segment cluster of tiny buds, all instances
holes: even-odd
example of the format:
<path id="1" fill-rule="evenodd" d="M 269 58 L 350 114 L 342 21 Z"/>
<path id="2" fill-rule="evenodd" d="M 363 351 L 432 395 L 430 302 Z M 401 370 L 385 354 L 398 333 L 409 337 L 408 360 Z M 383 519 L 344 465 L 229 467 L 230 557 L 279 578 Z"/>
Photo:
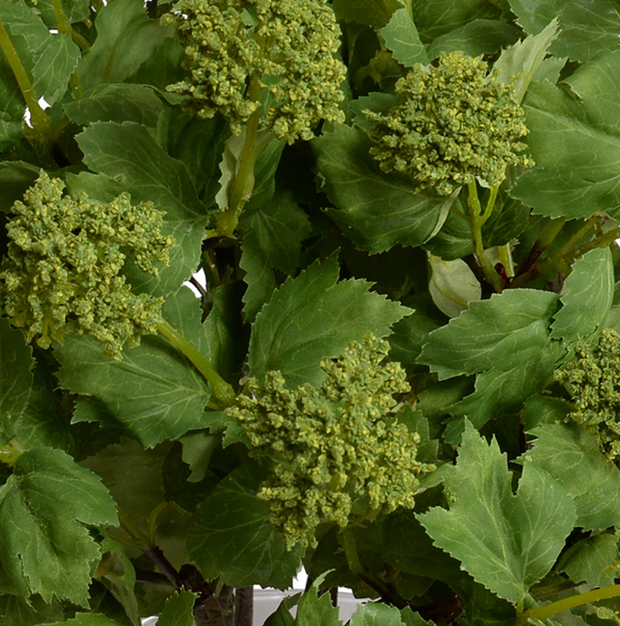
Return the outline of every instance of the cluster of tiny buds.
<path id="1" fill-rule="evenodd" d="M 210 118 L 219 112 L 229 121 L 233 133 L 238 134 L 252 115 L 260 110 L 260 130 L 270 130 L 280 139 L 284 138 L 291 143 L 297 139 L 309 140 L 314 136 L 313 128 L 320 120 L 343 121 L 345 116 L 339 107 L 344 98 L 340 87 L 346 76 L 346 68 L 336 55 L 340 46 L 340 31 L 333 12 L 326 0 L 179 0 L 166 20 L 175 24 L 186 55 L 185 65 L 189 73 L 188 78 L 168 87 L 169 91 L 189 96 L 188 103 L 202 118 Z"/>
<path id="2" fill-rule="evenodd" d="M 386 114 L 365 110 L 365 115 L 375 122 L 371 137 L 372 145 L 370 152 L 385 172 L 401 172 L 411 175 L 419 189 L 431 188 L 441 195 L 450 195 L 454 190 L 477 180 L 488 186 L 499 186 L 506 176 L 506 169 L 511 166 L 533 166 L 529 158 L 520 154 L 526 146 L 519 140 L 527 134 L 524 112 L 514 97 L 514 86 L 500 81 L 495 73 L 489 73 L 487 64 L 480 58 L 473 58 L 461 52 L 440 55 L 437 65 L 425 66 L 418 64 L 396 83 L 399 104 Z"/>
<path id="3" fill-rule="evenodd" d="M 419 475 L 434 469 L 415 460 L 420 437 L 392 414 L 396 401 L 393 396 L 410 391 L 400 364 L 387 361 L 388 344 L 368 334 L 362 343 L 352 342 L 339 359 L 324 359 L 320 365 L 327 375 L 320 387 L 308 384 L 290 390 L 280 372 L 267 373 L 264 386 L 251 379 L 247 383 L 248 395 L 239 396 L 237 405 L 227 410 L 243 427 L 252 446 L 251 454 L 270 459 L 271 476 L 261 486 L 258 496 L 270 502 L 272 524 L 282 532 L 288 548 L 316 545 L 315 530 L 320 523 L 331 522 L 344 528 L 360 510 L 371 516 L 392 511 L 399 507 L 413 508 L 415 495 L 419 488 Z"/>

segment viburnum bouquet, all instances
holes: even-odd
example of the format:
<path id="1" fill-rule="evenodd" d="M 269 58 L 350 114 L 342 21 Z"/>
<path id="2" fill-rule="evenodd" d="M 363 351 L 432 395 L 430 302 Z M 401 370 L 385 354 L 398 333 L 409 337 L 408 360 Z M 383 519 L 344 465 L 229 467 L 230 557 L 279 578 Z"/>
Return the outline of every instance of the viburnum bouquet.
<path id="1" fill-rule="evenodd" d="M 144 616 L 159 616 L 159 626 L 251 626 L 253 586 L 288 589 L 303 565 L 309 576 L 306 592 L 286 598 L 267 626 L 340 626 L 334 591 L 341 586 L 370 601 L 353 615 L 350 625 L 571 626 L 620 623 L 620 297 L 615 293 L 620 263 L 620 18 L 614 0 L 583 2 L 544 0 L 0 0 L 0 625 L 139 626 Z"/>

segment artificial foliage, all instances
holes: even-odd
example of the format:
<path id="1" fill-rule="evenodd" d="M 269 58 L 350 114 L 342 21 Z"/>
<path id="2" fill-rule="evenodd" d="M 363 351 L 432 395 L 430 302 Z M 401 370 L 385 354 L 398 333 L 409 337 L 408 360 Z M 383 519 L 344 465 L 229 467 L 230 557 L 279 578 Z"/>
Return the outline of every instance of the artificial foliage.
<path id="1" fill-rule="evenodd" d="M 310 577 L 305 592 L 287 597 L 268 619 L 268 626 L 338 626 L 343 623 L 333 603 L 340 587 L 370 601 L 355 612 L 350 625 L 424 626 L 602 626 L 620 622 L 620 356 L 619 225 L 620 99 L 620 22 L 614 1 L 537 0 L 0 0 L 0 625 L 139 626 L 143 617 L 159 616 L 159 626 L 249 626 L 254 585 L 288 590 L 302 566 Z"/>

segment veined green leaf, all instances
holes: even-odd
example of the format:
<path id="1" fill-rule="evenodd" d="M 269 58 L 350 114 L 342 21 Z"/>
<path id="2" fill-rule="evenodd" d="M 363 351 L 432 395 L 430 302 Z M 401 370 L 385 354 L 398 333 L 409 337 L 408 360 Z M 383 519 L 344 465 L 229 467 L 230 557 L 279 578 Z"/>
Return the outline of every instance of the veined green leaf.
<path id="1" fill-rule="evenodd" d="M 410 310 L 380 294 L 369 292 L 372 283 L 362 280 L 351 280 L 338 282 L 339 269 L 336 257 L 332 256 L 321 264 L 316 262 L 295 278 L 289 278 L 274 294 L 258 315 L 252 330 L 248 360 L 251 374 L 261 380 L 268 371 L 280 370 L 290 386 L 295 386 L 307 382 L 318 383 L 324 375 L 318 364 L 323 357 L 337 357 L 352 340 L 360 341 L 369 330 L 378 337 L 383 337 L 390 333 L 390 326 L 408 314 Z"/>
<path id="2" fill-rule="evenodd" d="M 532 448 L 527 454 L 527 459 L 532 463 L 542 468 L 563 485 L 575 502 L 578 519 L 576 525 L 586 530 L 603 529 L 615 525 L 620 517 L 620 470 L 614 465 L 605 460 L 594 437 L 585 433 L 580 427 L 557 424 L 546 424 L 529 431 L 535 438 Z"/>
<path id="3" fill-rule="evenodd" d="M 287 551 L 282 535 L 274 530 L 269 520 L 269 504 L 256 496 L 259 484 L 266 476 L 255 463 L 250 466 L 243 465 L 227 476 L 204 502 L 198 506 L 195 523 L 188 537 L 188 549 L 191 557 L 198 565 L 205 578 L 212 579 L 221 576 L 223 582 L 236 587 L 242 587 L 252 584 L 259 584 L 264 587 L 271 586 L 282 589 L 289 587 L 300 565 L 301 549 Z"/>
<path id="4" fill-rule="evenodd" d="M 615 78 L 620 70 L 620 50 L 613 50 L 602 54 L 579 68 L 565 82 L 573 92 L 555 86 L 548 81 L 532 83 L 523 102 L 529 131 L 527 142 L 536 166 L 521 175 L 510 194 L 533 207 L 533 213 L 549 217 L 587 218 L 599 211 L 607 211 L 620 207 L 620 177 L 617 170 L 620 156 L 620 89 Z"/>
<path id="5" fill-rule="evenodd" d="M 46 604 L 38 597 L 28 598 L 11 594 L 0 594 L 0 614 L 6 624 L 18 626 L 35 626 L 43 623 L 47 624 L 53 621 L 62 620 L 64 616 L 64 612 L 59 603 Z"/>
<path id="6" fill-rule="evenodd" d="M 62 0 L 62 6 L 66 17 L 71 23 L 84 20 L 90 16 L 90 0 Z M 58 23 L 56 18 L 56 14 L 54 10 L 54 0 L 27 0 L 28 4 L 34 6 L 39 13 L 41 18 L 50 29 L 54 29 L 58 27 Z"/>
<path id="7" fill-rule="evenodd" d="M 392 14 L 388 24 L 379 31 L 383 37 L 387 46 L 392 52 L 394 59 L 407 67 L 412 67 L 416 63 L 426 64 L 429 60 L 427 56 L 426 51 L 420 39 L 414 22 L 408 10 L 404 7 L 398 9 Z"/>
<path id="8" fill-rule="evenodd" d="M 542 31 L 544 27 L 557 18 L 560 27 L 558 36 L 550 51 L 557 56 L 567 56 L 574 60 L 587 61 L 600 52 L 618 48 L 618 38 L 620 34 L 620 18 L 615 0 L 590 0 L 586 3 L 576 0 L 509 0 L 510 7 L 517 16 L 520 24 L 528 34 L 533 35 Z"/>
<path id="9" fill-rule="evenodd" d="M 613 564 L 617 561 L 619 556 L 616 537 L 612 534 L 603 534 L 583 538 L 566 550 L 562 555 L 556 567 L 556 571 L 565 572 L 575 583 L 586 582 L 592 587 L 606 587 L 614 584 L 614 575 Z"/>
<path id="10" fill-rule="evenodd" d="M 333 605 L 328 594 L 322 594 L 319 598 L 318 589 L 325 578 L 325 574 L 321 574 L 314 582 L 310 588 L 303 594 L 299 600 L 297 610 L 297 616 L 295 622 L 296 626 L 340 626 L 341 622 L 339 616 L 338 608 Z"/>
<path id="11" fill-rule="evenodd" d="M 384 174 L 369 153 L 370 139 L 362 130 L 342 125 L 335 125 L 333 130 L 312 141 L 317 156 L 320 179 L 324 182 L 327 195 L 337 208 L 328 210 L 328 214 L 336 221 L 343 233 L 359 247 L 372 253 L 382 252 L 398 244 L 406 246 L 418 246 L 435 235 L 446 199 L 442 197 L 416 192 L 412 178 L 403 174 Z"/>
<path id="12" fill-rule="evenodd" d="M 26 596 L 38 593 L 48 603 L 54 598 L 66 599 L 81 606 L 88 606 L 92 563 L 100 558 L 99 549 L 84 525 L 114 525 L 118 523 L 115 504 L 98 476 L 74 463 L 73 459 L 62 451 L 45 448 L 35 448 L 25 452 L 19 457 L 12 474 L 0 489 L 0 587 L 5 576 L 19 594 Z"/>
<path id="13" fill-rule="evenodd" d="M 581 338 L 587 339 L 601 328 L 611 308 L 614 294 L 614 272 L 612 255 L 609 248 L 592 250 L 574 263 L 573 270 L 567 279 L 565 285 L 565 292 L 561 299 L 562 307 L 555 315 L 551 330 L 551 337 L 563 339 L 569 341 L 576 341 Z"/>
<path id="14" fill-rule="evenodd" d="M 78 68 L 78 76 L 82 90 L 87 91 L 102 83 L 121 83 L 134 74 L 144 62 L 148 60 L 163 43 L 164 39 L 173 35 L 173 27 L 161 25 L 158 20 L 148 19 L 143 0 L 125 0 L 117 3 L 112 2 L 103 7 L 98 13 L 95 22 L 97 37 L 94 44 L 83 53 Z"/>
<path id="15" fill-rule="evenodd" d="M 132 123 L 97 122 L 78 135 L 78 142 L 84 154 L 84 161 L 93 171 L 106 175 L 121 184 L 126 191 L 130 192 L 134 202 L 149 200 L 165 212 L 164 218 L 168 233 L 174 236 L 175 242 L 170 251 L 171 261 L 169 267 L 162 268 L 160 282 L 153 277 L 142 275 L 137 280 L 143 281 L 141 288 L 158 295 L 174 292 L 195 270 L 199 261 L 202 238 L 207 221 L 207 217 L 197 196 L 190 177 L 183 163 L 167 155 L 144 126 Z"/>
<path id="16" fill-rule="evenodd" d="M 195 626 L 193 610 L 194 604 L 198 594 L 185 590 L 180 590 L 167 600 L 162 613 L 158 621 L 158 626 Z"/>
<path id="17" fill-rule="evenodd" d="M 449 493 L 449 510 L 436 507 L 417 517 L 438 546 L 462 562 L 464 568 L 474 579 L 500 597 L 515 602 L 524 599 L 531 586 L 545 576 L 552 567 L 576 521 L 575 506 L 563 486 L 533 463 L 525 463 L 523 472 L 516 495 L 512 493 L 511 474 L 507 467 L 507 460 L 494 439 L 489 445 L 470 425 L 464 433 L 456 465 L 444 482 Z"/>

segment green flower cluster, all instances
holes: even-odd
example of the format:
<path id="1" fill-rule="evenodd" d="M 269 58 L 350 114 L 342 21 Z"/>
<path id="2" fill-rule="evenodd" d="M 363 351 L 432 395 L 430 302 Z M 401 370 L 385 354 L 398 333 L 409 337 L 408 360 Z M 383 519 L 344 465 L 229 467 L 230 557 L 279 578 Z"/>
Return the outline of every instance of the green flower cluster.
<path id="1" fill-rule="evenodd" d="M 386 114 L 365 110 L 365 115 L 376 123 L 371 135 L 372 145 L 370 152 L 385 172 L 402 172 L 413 176 L 420 190 L 432 186 L 439 194 L 450 195 L 457 187 L 479 180 L 488 186 L 499 186 L 504 179 L 507 166 L 530 166 L 533 162 L 518 153 L 526 147 L 519 141 L 527 132 L 523 110 L 514 97 L 512 86 L 499 81 L 494 73 L 489 74 L 487 64 L 479 58 L 473 58 L 459 52 L 441 55 L 436 66 L 417 65 L 395 84 L 400 103 Z"/>
<path id="2" fill-rule="evenodd" d="M 569 394 L 576 410 L 568 415 L 568 419 L 579 424 L 583 424 L 597 436 L 602 451 L 609 460 L 619 463 L 620 451 L 620 335 L 615 331 L 608 329 L 601 332 L 594 344 L 579 344 L 575 350 L 575 359 L 555 372 L 555 379 L 562 384 Z"/>
<path id="3" fill-rule="evenodd" d="M 168 86 L 169 91 L 191 96 L 192 105 L 202 118 L 212 118 L 218 111 L 227 118 L 234 133 L 238 134 L 253 112 L 261 107 L 261 98 L 266 102 L 266 108 L 261 117 L 260 130 L 271 129 L 278 138 L 285 138 L 291 143 L 298 138 L 309 140 L 313 137 L 312 127 L 322 119 L 344 121 L 344 115 L 338 105 L 344 98 L 340 86 L 346 75 L 346 67 L 334 55 L 340 48 L 340 32 L 333 11 L 325 0 L 193 0 L 181 0 L 174 5 L 172 14 L 166 19 L 177 24 L 179 37 L 187 55 L 185 63 L 191 74 L 190 79 Z"/>
<path id="4" fill-rule="evenodd" d="M 322 522 L 334 522 L 343 528 L 350 523 L 354 514 L 372 516 L 401 507 L 414 508 L 414 496 L 419 488 L 418 476 L 435 468 L 415 461 L 420 436 L 389 415 L 396 403 L 392 395 L 410 391 L 404 371 L 398 363 L 384 362 L 390 345 L 369 334 L 362 343 L 353 342 L 337 360 L 324 359 L 320 365 L 328 376 L 318 388 L 309 383 L 294 390 L 286 387 L 284 377 L 278 372 L 269 372 L 263 387 L 252 379 L 247 384 L 248 396 L 240 396 L 237 405 L 226 412 L 239 421 L 254 449 L 251 454 L 272 459 L 272 475 L 261 487 L 258 496 L 270 502 L 271 522 L 284 534 L 287 547 L 316 545 L 315 529 Z"/>
<path id="5" fill-rule="evenodd" d="M 169 264 L 168 248 L 172 242 L 172 238 L 161 235 L 162 213 L 149 201 L 132 207 L 129 195 L 124 193 L 108 204 L 95 202 L 82 195 L 77 199 L 63 195 L 64 183 L 43 173 L 25 194 L 24 202 L 16 201 L 11 211 L 13 215 L 7 226 L 9 241 L 7 255 L 0 266 L 0 310 L 9 317 L 14 325 L 24 329 L 29 341 L 35 339 L 41 347 L 48 348 L 52 340 L 62 342 L 68 332 L 91 334 L 104 344 L 105 353 L 119 359 L 123 344 L 137 345 L 143 333 L 155 333 L 163 300 L 144 294 L 134 295 L 122 272 L 128 251 L 140 269 L 157 276 L 158 270 L 154 263 Z"/>

